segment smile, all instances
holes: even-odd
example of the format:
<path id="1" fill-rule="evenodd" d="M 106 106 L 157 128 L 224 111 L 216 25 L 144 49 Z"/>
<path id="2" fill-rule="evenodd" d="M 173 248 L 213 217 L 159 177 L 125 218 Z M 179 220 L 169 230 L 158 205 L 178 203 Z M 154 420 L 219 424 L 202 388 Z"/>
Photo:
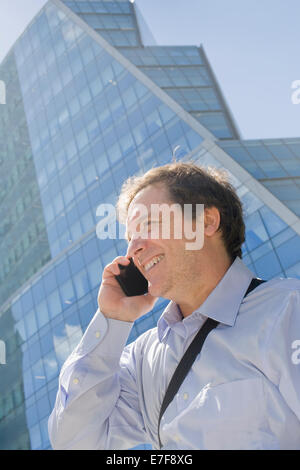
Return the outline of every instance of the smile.
<path id="1" fill-rule="evenodd" d="M 144 266 L 144 268 L 146 272 L 150 270 L 154 265 L 158 264 L 161 260 L 162 259 L 164 258 L 164 255 L 160 255 L 155 257 L 149 262 Z"/>

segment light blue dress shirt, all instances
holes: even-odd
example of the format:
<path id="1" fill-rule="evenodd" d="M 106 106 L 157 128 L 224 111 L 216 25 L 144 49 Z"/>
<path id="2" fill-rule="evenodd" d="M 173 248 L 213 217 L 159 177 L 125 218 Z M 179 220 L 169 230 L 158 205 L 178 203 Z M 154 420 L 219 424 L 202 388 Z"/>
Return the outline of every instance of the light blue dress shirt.
<path id="1" fill-rule="evenodd" d="M 183 320 L 178 306 L 171 301 L 160 318 L 156 327 L 147 331 L 129 345 L 125 346 L 133 323 L 108 319 L 98 310 L 89 325 L 81 341 L 62 367 L 55 406 L 49 419 L 49 437 L 54 449 L 129 449 L 141 443 L 151 443 L 154 449 L 158 448 L 157 424 L 161 405 L 169 382 L 182 356 L 206 318 L 211 317 L 221 323 L 208 336 L 201 351 L 175 397 L 166 410 L 160 424 L 160 438 L 164 449 L 300 449 L 300 279 L 275 279 L 260 285 L 243 300 L 253 274 L 237 257 L 225 275 L 200 308 Z"/>

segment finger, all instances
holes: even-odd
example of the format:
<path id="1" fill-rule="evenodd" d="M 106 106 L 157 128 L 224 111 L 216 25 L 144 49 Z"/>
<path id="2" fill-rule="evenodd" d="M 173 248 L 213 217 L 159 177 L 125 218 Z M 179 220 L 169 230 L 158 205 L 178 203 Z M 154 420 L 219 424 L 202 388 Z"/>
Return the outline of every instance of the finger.
<path id="1" fill-rule="evenodd" d="M 117 257 L 109 264 L 104 268 L 103 274 L 103 278 L 115 276 L 113 275 L 119 275 L 120 273 L 120 269 L 118 265 L 119 264 L 126 266 L 127 265 L 131 262 L 130 261 L 128 258 L 122 256 L 118 256 L 120 257 Z"/>
<path id="2" fill-rule="evenodd" d="M 112 263 L 116 263 L 126 265 L 130 263 L 130 261 L 129 257 L 123 256 L 119 256 L 115 258 L 112 262 Z"/>

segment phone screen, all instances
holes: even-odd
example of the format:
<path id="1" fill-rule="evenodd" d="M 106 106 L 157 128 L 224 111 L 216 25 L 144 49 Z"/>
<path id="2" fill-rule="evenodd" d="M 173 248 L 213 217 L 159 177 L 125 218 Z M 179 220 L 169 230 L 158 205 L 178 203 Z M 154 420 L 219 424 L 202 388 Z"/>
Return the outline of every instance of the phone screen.
<path id="1" fill-rule="evenodd" d="M 129 296 L 133 296 L 142 295 L 148 292 L 148 282 L 146 278 L 142 274 L 135 265 L 131 257 L 129 266 L 125 266 L 118 264 L 120 271 L 120 275 L 116 275 L 115 277 L 126 295 Z"/>

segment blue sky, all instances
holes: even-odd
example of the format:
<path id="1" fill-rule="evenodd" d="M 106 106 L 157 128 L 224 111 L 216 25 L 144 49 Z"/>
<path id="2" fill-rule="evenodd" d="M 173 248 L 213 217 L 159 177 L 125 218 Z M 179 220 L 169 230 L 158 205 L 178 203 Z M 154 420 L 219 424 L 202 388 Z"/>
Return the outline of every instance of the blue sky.
<path id="1" fill-rule="evenodd" d="M 164 45 L 203 45 L 224 95 L 241 132 L 243 138 L 261 138 L 300 137 L 300 105 L 293 104 L 291 98 L 292 92 L 291 85 L 294 80 L 300 80 L 300 30 L 299 26 L 300 10 L 300 0 L 135 0 L 156 39 L 157 44 Z M 1 0 L 0 11 L 0 61 L 40 8 L 45 4 L 47 0 Z"/>

